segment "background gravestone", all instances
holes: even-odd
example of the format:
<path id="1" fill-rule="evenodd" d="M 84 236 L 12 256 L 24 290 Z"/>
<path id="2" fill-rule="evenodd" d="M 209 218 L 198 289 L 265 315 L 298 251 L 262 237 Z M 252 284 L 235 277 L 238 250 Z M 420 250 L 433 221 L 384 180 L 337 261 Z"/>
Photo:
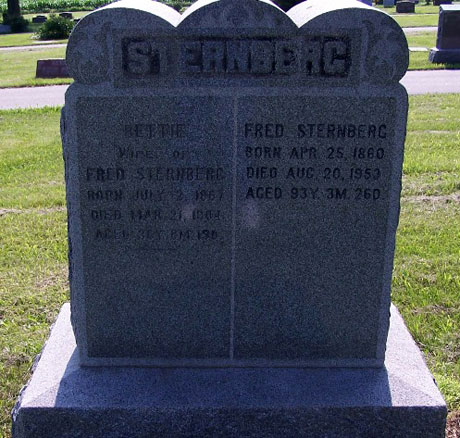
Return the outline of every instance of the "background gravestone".
<path id="1" fill-rule="evenodd" d="M 312 0 L 284 12 L 266 0 L 197 2 L 182 15 L 157 2 L 116 2 L 81 19 L 68 42 L 67 65 L 76 82 L 68 89 L 61 122 L 67 187 L 71 307 L 64 306 L 32 379 L 13 412 L 13 438 L 182 436 L 275 437 L 283 436 L 406 437 L 409 429 L 415 436 L 442 437 L 446 406 L 396 309 L 390 310 L 390 284 L 401 187 L 401 174 L 407 111 L 407 93 L 399 83 L 408 65 L 408 48 L 403 32 L 391 17 L 356 1 L 327 2 Z"/>
<path id="2" fill-rule="evenodd" d="M 65 59 L 51 59 L 37 60 L 36 75 L 37 78 L 50 78 L 65 77 L 69 77 L 69 75 L 65 61 Z"/>
<path id="3" fill-rule="evenodd" d="M 47 17 L 44 15 L 37 15 L 32 18 L 32 22 L 35 23 L 43 23 L 47 21 Z"/>
<path id="4" fill-rule="evenodd" d="M 430 61 L 434 63 L 460 63 L 460 5 L 441 5 L 440 9 L 437 38 L 436 48 L 431 49 L 429 57 Z"/>
<path id="5" fill-rule="evenodd" d="M 73 18 L 73 14 L 70 12 L 63 12 L 59 13 L 59 16 L 66 19 L 72 20 Z"/>
<path id="6" fill-rule="evenodd" d="M 399 13 L 414 13 L 415 11 L 415 3 L 411 1 L 397 1 L 396 4 L 396 12 Z"/>

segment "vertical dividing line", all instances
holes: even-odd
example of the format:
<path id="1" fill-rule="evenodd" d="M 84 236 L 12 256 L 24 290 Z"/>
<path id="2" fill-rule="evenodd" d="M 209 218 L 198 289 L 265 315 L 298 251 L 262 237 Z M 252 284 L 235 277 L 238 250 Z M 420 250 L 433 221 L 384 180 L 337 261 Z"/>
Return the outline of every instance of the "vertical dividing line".
<path id="1" fill-rule="evenodd" d="M 232 183 L 232 238 L 231 261 L 231 285 L 230 308 L 230 360 L 234 359 L 235 314 L 235 282 L 236 260 L 235 261 L 236 253 L 236 215 L 237 193 L 236 194 L 237 186 L 237 159 L 238 137 L 238 97 L 233 97 L 233 120 L 234 124 L 233 129 L 233 162 L 232 175 L 233 179 Z"/>

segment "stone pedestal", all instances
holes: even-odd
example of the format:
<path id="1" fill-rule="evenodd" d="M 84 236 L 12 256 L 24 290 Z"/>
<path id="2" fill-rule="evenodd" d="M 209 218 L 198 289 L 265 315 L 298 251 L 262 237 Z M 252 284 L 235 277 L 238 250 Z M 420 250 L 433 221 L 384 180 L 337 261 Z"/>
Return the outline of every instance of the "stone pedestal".
<path id="1" fill-rule="evenodd" d="M 57 59 L 47 59 L 37 60 L 36 74 L 36 78 L 66 78 L 70 77 L 67 68 L 66 64 L 65 59 L 55 58 Z"/>
<path id="2" fill-rule="evenodd" d="M 429 59 L 432 63 L 449 64 L 460 63 L 460 49 L 454 50 L 456 49 L 445 49 L 431 48 L 429 55 Z"/>
<path id="3" fill-rule="evenodd" d="M 70 322 L 70 306 L 64 305 L 27 387 L 23 391 L 13 413 L 13 438 L 109 438 L 154 437 L 316 437 L 440 438 L 444 436 L 446 406 L 420 353 L 396 309 L 392 307 L 392 313 L 385 366 L 379 369 L 311 368 L 136 368 L 116 367 L 86 368 L 80 366 Z"/>
<path id="4" fill-rule="evenodd" d="M 460 63 L 460 5 L 441 5 L 440 10 L 436 48 L 434 48 L 430 51 L 429 60 L 434 63 L 445 63 L 447 64 Z"/>

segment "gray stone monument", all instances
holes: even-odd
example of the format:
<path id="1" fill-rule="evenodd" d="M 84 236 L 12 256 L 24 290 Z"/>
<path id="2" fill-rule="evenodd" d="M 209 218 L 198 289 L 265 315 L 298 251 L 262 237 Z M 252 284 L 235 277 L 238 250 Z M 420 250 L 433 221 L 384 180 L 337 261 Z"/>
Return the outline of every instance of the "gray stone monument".
<path id="1" fill-rule="evenodd" d="M 436 48 L 431 49 L 429 56 L 429 60 L 434 63 L 446 63 L 450 64 L 455 63 L 460 63 L 460 5 L 441 5 L 440 9 L 437 38 Z"/>
<path id="2" fill-rule="evenodd" d="M 72 33 L 67 50 L 67 66 L 75 82 L 67 91 L 61 126 L 66 167 L 71 303 L 63 308 L 28 387 L 23 392 L 13 414 L 13 438 L 44 437 L 277 437 L 281 436 L 318 437 L 442 437 L 447 407 L 395 307 L 390 313 L 390 287 L 399 204 L 408 94 L 399 82 L 408 66 L 408 48 L 403 32 L 390 16 L 355 0 L 328 2 L 310 0 L 285 13 L 267 0 L 199 0 L 182 15 L 162 4 L 148 1 L 114 3 L 83 18 Z"/>
<path id="3" fill-rule="evenodd" d="M 47 16 L 43 15 L 38 15 L 34 17 L 33 16 L 32 21 L 34 23 L 43 23 L 47 21 Z"/>
<path id="4" fill-rule="evenodd" d="M 390 8 L 395 6 L 395 0 L 383 0 L 384 9 L 385 8 Z"/>
<path id="5" fill-rule="evenodd" d="M 37 60 L 36 74 L 36 78 L 65 78 L 69 77 L 69 75 L 65 60 L 60 58 L 56 58 L 52 59 L 47 59 Z"/>
<path id="6" fill-rule="evenodd" d="M 411 1 L 405 0 L 403 1 L 397 1 L 396 4 L 396 12 L 399 13 L 414 13 L 415 11 L 415 3 Z"/>
<path id="7" fill-rule="evenodd" d="M 59 13 L 59 16 L 66 19 L 72 20 L 73 18 L 73 14 L 70 12 L 63 12 Z"/>

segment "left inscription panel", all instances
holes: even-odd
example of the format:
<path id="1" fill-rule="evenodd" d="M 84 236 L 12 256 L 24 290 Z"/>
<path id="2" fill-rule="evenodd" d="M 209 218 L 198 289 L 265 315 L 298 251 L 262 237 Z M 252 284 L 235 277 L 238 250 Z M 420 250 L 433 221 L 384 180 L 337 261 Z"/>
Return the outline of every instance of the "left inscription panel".
<path id="1" fill-rule="evenodd" d="M 232 106 L 228 100 L 212 97 L 115 97 L 111 98 L 78 98 L 77 118 L 80 194 L 80 210 L 84 259 L 85 302 L 89 357 L 133 357 L 164 360 L 185 359 L 228 359 L 230 344 L 230 306 L 232 223 L 232 159 L 233 131 Z"/>

